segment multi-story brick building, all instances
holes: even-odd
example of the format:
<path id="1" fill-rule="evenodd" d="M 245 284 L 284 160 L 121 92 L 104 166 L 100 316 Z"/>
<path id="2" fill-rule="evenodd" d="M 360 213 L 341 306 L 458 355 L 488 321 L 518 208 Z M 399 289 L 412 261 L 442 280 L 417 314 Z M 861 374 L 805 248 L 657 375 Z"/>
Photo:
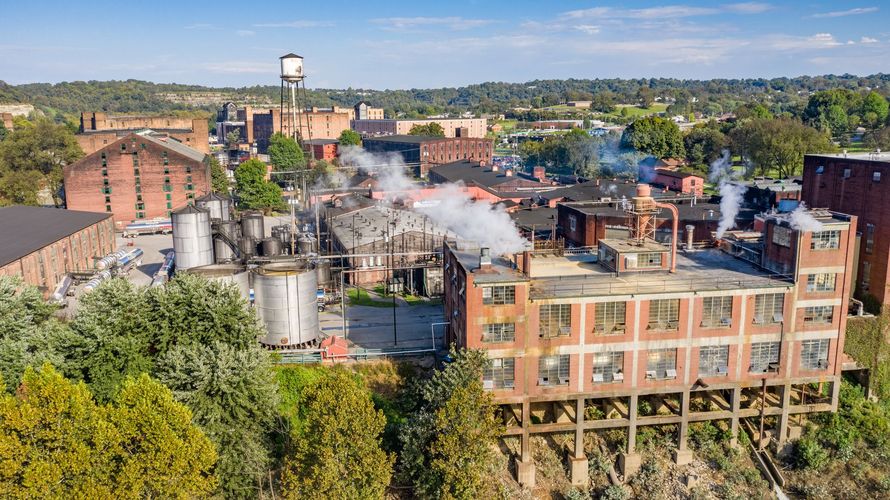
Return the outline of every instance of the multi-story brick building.
<path id="1" fill-rule="evenodd" d="M 88 271 L 94 269 L 94 260 L 114 252 L 115 239 L 112 215 L 108 213 L 96 213 L 47 208 L 20 206 L 0 207 L 0 234 L 5 235 L 0 245 L 0 275 L 13 275 L 22 277 L 25 283 L 38 287 L 48 298 L 67 272 Z"/>
<path id="2" fill-rule="evenodd" d="M 363 101 L 361 101 L 353 107 L 354 113 L 351 119 L 356 120 L 384 120 L 384 110 L 381 108 L 376 108 L 372 107 Z"/>
<path id="3" fill-rule="evenodd" d="M 207 120 L 196 118 L 184 118 L 164 116 L 110 116 L 103 112 L 83 112 L 81 116 L 80 128 L 76 138 L 84 152 L 88 155 L 116 141 L 120 138 L 134 131 L 149 129 L 161 136 L 171 137 L 186 146 L 206 154 L 209 153 L 209 132 Z"/>
<path id="4" fill-rule="evenodd" d="M 170 217 L 170 213 L 210 191 L 210 173 L 205 154 L 185 146 L 175 140 L 163 140 L 146 133 L 131 133 L 63 168 L 66 203 L 68 209 L 114 213 L 118 230 L 134 220 Z"/>
<path id="5" fill-rule="evenodd" d="M 258 153 L 266 153 L 272 134 L 281 133 L 288 136 L 292 135 L 289 119 L 282 121 L 279 109 L 266 109 L 260 110 L 247 106 L 239 109 L 234 103 L 228 102 L 217 112 L 217 137 L 220 142 L 224 142 L 228 133 L 237 129 L 240 137 L 240 142 L 249 145 L 256 143 Z M 300 136 L 304 141 L 312 139 L 338 139 L 343 130 L 350 129 L 350 120 L 354 113 L 354 109 L 336 107 L 325 109 L 314 107 L 299 114 Z"/>
<path id="6" fill-rule="evenodd" d="M 801 198 L 809 207 L 822 207 L 855 215 L 859 218 L 859 230 L 861 235 L 854 289 L 863 298 L 874 297 L 882 306 L 890 303 L 888 264 L 890 260 L 890 157 L 886 154 L 864 153 L 865 154 L 805 155 Z"/>
<path id="7" fill-rule="evenodd" d="M 828 211 L 809 211 L 821 230 L 815 232 L 796 229 L 788 213 L 762 217 L 762 233 L 738 232 L 725 235 L 722 249 L 677 250 L 652 240 L 654 201 L 643 188 L 630 209 L 639 217 L 628 237 L 601 239 L 596 249 L 526 251 L 508 258 L 487 255 L 487 249 L 469 248 L 447 241 L 444 249 L 445 313 L 449 321 L 448 340 L 462 347 L 484 349 L 492 362 L 482 379 L 501 408 L 507 435 L 522 438 L 516 471 L 521 484 L 535 484 L 529 436 L 542 433 L 575 433 L 569 459 L 573 483 L 584 484 L 588 468 L 583 445 L 584 431 L 624 428 L 628 437 L 619 464 L 626 477 L 641 465 L 635 438 L 640 425 L 677 425 L 677 463 L 686 463 L 692 458 L 687 443 L 688 424 L 694 421 L 725 420 L 736 437 L 740 419 L 763 414 L 776 422 L 771 438 L 781 447 L 789 438 L 790 415 L 837 409 L 849 286 L 847 277 L 852 270 L 857 218 Z"/>
<path id="8" fill-rule="evenodd" d="M 367 151 L 382 153 L 390 152 L 399 154 L 407 165 L 413 168 L 415 174 L 419 177 L 426 177 L 430 169 L 438 165 L 467 160 L 490 164 L 493 153 L 493 139 L 473 138 L 462 135 L 458 137 L 439 137 L 404 135 L 395 135 L 367 138 L 363 140 L 363 146 Z"/>
<path id="9" fill-rule="evenodd" d="M 467 129 L 464 137 L 477 138 L 485 138 L 487 131 L 487 120 L 483 118 L 460 118 L 454 119 L 445 118 L 441 119 L 370 119 L 364 120 L 358 119 L 352 120 L 352 129 L 366 136 L 391 135 L 407 135 L 415 125 L 427 125 L 431 123 L 437 123 L 443 128 L 445 137 L 457 137 L 459 129 Z"/>
<path id="10" fill-rule="evenodd" d="M 685 173 L 664 169 L 655 169 L 653 177 L 651 180 L 652 185 L 662 186 L 674 191 L 693 194 L 699 196 L 703 196 L 704 180 L 702 177 L 689 173 Z"/>

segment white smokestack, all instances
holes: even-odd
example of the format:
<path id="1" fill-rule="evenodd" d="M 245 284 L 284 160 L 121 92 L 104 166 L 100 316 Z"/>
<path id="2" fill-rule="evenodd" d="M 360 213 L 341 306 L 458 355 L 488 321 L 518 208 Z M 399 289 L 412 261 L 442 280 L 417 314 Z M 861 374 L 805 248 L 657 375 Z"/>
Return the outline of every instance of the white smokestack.
<path id="1" fill-rule="evenodd" d="M 721 197 L 720 207 L 721 215 L 716 234 L 717 238 L 721 238 L 725 232 L 735 226 L 735 219 L 740 210 L 743 199 L 743 195 L 747 188 L 740 185 L 731 183 L 736 176 L 730 160 L 730 151 L 724 150 L 720 158 L 711 164 L 709 176 L 710 181 L 717 183 Z"/>

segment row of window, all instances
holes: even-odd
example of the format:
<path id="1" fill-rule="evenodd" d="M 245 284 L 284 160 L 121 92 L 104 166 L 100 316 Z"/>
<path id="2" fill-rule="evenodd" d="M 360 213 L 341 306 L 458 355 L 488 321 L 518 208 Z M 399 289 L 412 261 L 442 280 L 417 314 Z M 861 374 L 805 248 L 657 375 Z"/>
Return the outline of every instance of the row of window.
<path id="1" fill-rule="evenodd" d="M 841 175 L 842 179 L 848 179 L 852 177 L 852 168 L 847 167 L 842 170 Z M 872 171 L 872 182 L 879 183 L 881 179 L 881 171 Z M 816 169 L 816 173 L 821 176 L 824 172 L 824 165 L 819 165 Z"/>
<path id="2" fill-rule="evenodd" d="M 620 382 L 624 380 L 624 351 L 593 353 L 592 383 L 605 383 Z M 563 386 L 569 384 L 570 362 L 570 355 L 540 356 L 538 363 L 538 386 Z M 655 380 L 667 380 L 677 378 L 677 348 L 672 348 L 647 350 L 646 369 L 646 379 Z M 729 346 L 704 346 L 699 349 L 698 377 L 727 376 L 729 364 Z M 776 342 L 751 343 L 749 373 L 764 373 L 778 371 L 781 343 Z M 484 386 L 489 389 L 513 388 L 515 381 L 515 358 L 494 358 L 484 372 L 483 377 Z M 828 368 L 829 339 L 803 340 L 799 367 L 804 370 L 819 370 Z"/>

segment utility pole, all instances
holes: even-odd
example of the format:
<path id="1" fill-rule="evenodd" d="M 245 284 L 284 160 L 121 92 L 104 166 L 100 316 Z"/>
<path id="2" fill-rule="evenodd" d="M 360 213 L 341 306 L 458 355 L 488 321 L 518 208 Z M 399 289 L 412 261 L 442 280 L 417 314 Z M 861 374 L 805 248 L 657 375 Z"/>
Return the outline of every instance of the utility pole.
<path id="1" fill-rule="evenodd" d="M 392 281 L 394 286 L 395 282 L 394 249 L 394 237 L 396 221 L 394 221 L 387 225 L 391 226 L 390 235 L 390 259 L 389 266 L 391 270 Z M 397 330 L 396 295 L 393 289 L 392 294 L 393 324 L 394 346 L 397 346 Z"/>

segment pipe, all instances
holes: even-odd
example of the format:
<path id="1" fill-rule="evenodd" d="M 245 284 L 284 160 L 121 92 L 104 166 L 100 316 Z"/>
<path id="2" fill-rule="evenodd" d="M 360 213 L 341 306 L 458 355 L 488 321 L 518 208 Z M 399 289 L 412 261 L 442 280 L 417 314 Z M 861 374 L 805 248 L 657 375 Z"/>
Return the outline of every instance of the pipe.
<path id="1" fill-rule="evenodd" d="M 679 213 L 677 207 L 673 204 L 655 201 L 655 206 L 661 208 L 665 208 L 671 211 L 673 219 L 672 224 L 671 255 L 671 265 L 670 272 L 675 274 L 676 270 L 677 248 L 678 229 L 679 221 Z"/>

